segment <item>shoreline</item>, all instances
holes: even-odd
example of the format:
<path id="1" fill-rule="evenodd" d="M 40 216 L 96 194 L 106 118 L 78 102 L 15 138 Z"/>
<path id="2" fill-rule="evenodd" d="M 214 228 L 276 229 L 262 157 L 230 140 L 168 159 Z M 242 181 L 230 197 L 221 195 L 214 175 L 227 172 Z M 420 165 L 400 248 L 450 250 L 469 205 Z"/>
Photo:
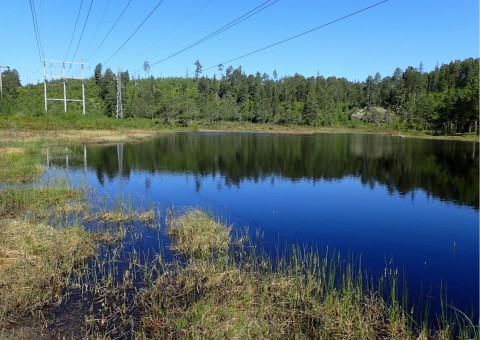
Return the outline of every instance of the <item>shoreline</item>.
<path id="1" fill-rule="evenodd" d="M 240 125 L 224 126 L 220 126 L 183 128 L 171 128 L 147 129 L 143 128 L 87 129 L 70 129 L 48 130 L 26 129 L 11 130 L 7 129 L 0 129 L 0 144 L 9 144 L 19 142 L 28 142 L 51 141 L 96 144 L 101 144 L 121 142 L 138 142 L 165 134 L 182 132 L 183 133 L 195 132 L 236 133 L 254 133 L 300 135 L 329 134 L 366 134 L 381 135 L 394 138 L 410 138 L 436 140 L 472 142 L 480 142 L 479 137 L 474 135 L 453 136 L 443 135 L 435 136 L 420 132 L 406 132 L 390 129 L 361 127 L 357 128 L 343 127 L 323 127 L 317 128 L 297 126 L 299 127 L 289 127 L 273 125 Z"/>

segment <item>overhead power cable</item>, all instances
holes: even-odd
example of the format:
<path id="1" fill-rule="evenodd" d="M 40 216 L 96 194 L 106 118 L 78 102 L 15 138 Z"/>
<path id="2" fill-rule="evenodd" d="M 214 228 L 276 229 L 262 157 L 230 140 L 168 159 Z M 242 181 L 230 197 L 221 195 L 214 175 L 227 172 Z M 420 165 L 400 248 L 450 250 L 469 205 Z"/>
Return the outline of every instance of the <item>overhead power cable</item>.
<path id="1" fill-rule="evenodd" d="M 227 30 L 235 26 L 249 18 L 254 15 L 264 10 L 280 0 L 271 1 L 273 0 L 268 0 L 247 12 L 213 32 L 197 41 L 178 51 L 154 63 L 150 64 L 150 66 L 153 66 L 163 62 L 173 57 L 206 41 Z"/>
<path id="2" fill-rule="evenodd" d="M 32 16 L 32 20 L 34 29 L 35 37 L 37 46 L 37 50 L 38 52 L 41 65 L 43 66 L 42 60 L 43 50 L 40 39 L 40 36 L 37 23 L 36 14 L 34 3 L 34 0 L 30 0 L 30 7 Z"/>
<path id="3" fill-rule="evenodd" d="M 212 4 L 215 0 L 211 0 L 205 4 L 197 10 L 182 22 L 178 25 L 172 29 L 172 30 L 165 34 L 162 38 L 165 38 L 169 36 L 183 26 L 193 18 L 206 8 Z"/>
<path id="4" fill-rule="evenodd" d="M 108 8 L 111 1 L 112 0 L 108 0 L 106 5 L 101 16 L 97 26 L 91 39 L 87 47 L 87 50 L 89 50 L 92 44 L 94 39 L 96 36 L 101 25 L 103 21 L 103 19 L 106 13 Z"/>
<path id="5" fill-rule="evenodd" d="M 41 37 L 39 28 L 38 21 L 35 4 L 34 0 L 31 1 L 31 2 L 33 10 L 34 22 L 36 28 L 36 32 L 38 37 L 38 43 L 39 41 L 40 50 L 43 57 L 44 55 L 44 51 Z"/>
<path id="6" fill-rule="evenodd" d="M 390 0 L 384 0 L 364 8 L 351 13 L 316 27 L 301 33 L 295 35 L 275 43 L 253 51 L 232 59 L 219 63 L 216 65 L 205 68 L 202 70 L 209 70 L 218 67 L 218 65 L 231 63 L 232 62 L 246 57 L 260 52 L 279 45 L 284 43 L 315 31 L 338 22 L 371 9 L 389 1 Z M 188 75 L 193 74 L 192 72 Z"/>
<path id="7" fill-rule="evenodd" d="M 116 51 L 104 64 L 105 65 L 122 49 L 135 34 L 144 24 L 151 16 L 163 2 L 165 0 L 160 0 L 159 2 L 148 15 L 133 32 L 126 40 Z"/>
<path id="8" fill-rule="evenodd" d="M 83 36 L 86 25 L 88 21 L 91 10 L 94 0 L 91 0 L 91 1 L 86 18 L 84 23 L 80 37 L 75 51 L 74 55 L 72 59 L 72 63 L 74 61 Z"/>
<path id="9" fill-rule="evenodd" d="M 92 53 L 86 60 L 88 61 L 98 50 L 103 44 L 113 30 L 116 26 L 119 21 L 120 20 L 132 1 L 133 0 L 129 0 L 128 2 L 118 17 L 115 22 L 109 30 L 108 32 L 100 43 L 95 49 Z"/>
<path id="10" fill-rule="evenodd" d="M 67 60 L 68 55 L 72 44 L 76 29 L 78 22 L 79 17 L 81 12 L 81 9 L 83 5 L 83 0 L 81 0 L 80 6 L 78 11 L 75 23 L 74 28 L 67 52 L 65 56 L 64 60 Z"/>

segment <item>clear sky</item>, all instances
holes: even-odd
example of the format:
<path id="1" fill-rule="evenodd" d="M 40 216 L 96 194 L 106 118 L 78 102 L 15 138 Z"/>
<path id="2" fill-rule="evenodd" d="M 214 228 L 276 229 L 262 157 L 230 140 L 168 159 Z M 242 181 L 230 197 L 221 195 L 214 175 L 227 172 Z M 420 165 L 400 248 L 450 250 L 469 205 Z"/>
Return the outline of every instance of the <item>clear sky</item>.
<path id="1" fill-rule="evenodd" d="M 30 4 L 30 0 L 0 0 L 0 63 L 19 70 L 22 83 L 42 81 L 43 75 L 40 58 L 71 61 L 78 46 L 75 61 L 87 61 L 86 73 L 89 77 L 98 63 L 116 70 L 118 66 L 134 75 L 145 76 L 143 69 L 144 60 L 153 64 L 200 40 L 260 5 L 268 7 L 224 32 L 173 57 L 151 67 L 150 74 L 156 77 L 185 76 L 187 69 L 191 73 L 195 70 L 194 62 L 198 59 L 206 69 L 348 15 L 380 1 L 374 0 L 164 0 L 143 25 L 112 59 L 114 54 L 158 4 L 160 0 L 32 0 L 35 6 L 41 44 L 44 54 L 40 57 L 37 48 Z M 394 73 L 395 68 L 418 67 L 422 61 L 426 72 L 432 70 L 436 64 L 448 63 L 453 60 L 479 56 L 479 0 L 390 0 L 373 8 L 267 50 L 226 64 L 235 68 L 241 65 L 246 73 L 265 72 L 271 76 L 275 69 L 280 77 L 293 74 L 333 76 L 362 81 L 379 71 L 383 77 Z M 130 5 L 100 48 L 92 54 L 130 1 Z M 220 73 L 215 67 L 203 74 L 210 76 Z M 72 40 L 77 14 L 78 23 Z M 79 41 L 85 23 L 83 35 Z"/>

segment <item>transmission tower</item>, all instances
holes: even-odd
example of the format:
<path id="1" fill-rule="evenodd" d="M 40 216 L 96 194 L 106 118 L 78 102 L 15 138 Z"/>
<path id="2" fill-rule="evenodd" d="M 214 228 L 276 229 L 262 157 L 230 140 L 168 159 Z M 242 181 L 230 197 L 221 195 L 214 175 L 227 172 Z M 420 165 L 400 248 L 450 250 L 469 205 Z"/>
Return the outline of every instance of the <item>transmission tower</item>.
<path id="1" fill-rule="evenodd" d="M 67 102 L 82 102 L 83 113 L 85 116 L 85 100 L 84 73 L 84 69 L 86 64 L 82 62 L 71 62 L 51 60 L 42 60 L 43 64 L 44 80 L 44 91 L 45 111 L 48 111 L 48 101 L 64 101 L 64 112 L 67 112 Z M 67 99 L 66 81 L 67 79 L 80 80 L 82 85 L 82 99 Z M 50 80 L 54 80 L 59 79 L 63 80 L 63 90 L 64 94 L 63 98 L 48 98 L 47 93 L 47 82 Z M 66 71 L 66 67 L 68 64 L 70 67 L 74 66 L 79 67 L 80 74 L 75 75 L 67 76 Z M 47 72 L 47 68 L 51 68 L 50 72 Z M 58 70 L 59 66 L 61 70 Z M 54 71 L 56 67 L 57 71 Z"/>
<path id="2" fill-rule="evenodd" d="M 123 118 L 122 96 L 122 88 L 121 77 L 122 73 L 120 68 L 118 68 L 117 73 L 117 108 L 116 117 L 117 119 L 122 118 Z"/>
<path id="3" fill-rule="evenodd" d="M 146 78 L 148 74 L 149 76 L 150 70 L 150 65 L 149 61 L 144 61 L 144 62 L 143 68 L 145 72 L 145 76 Z"/>

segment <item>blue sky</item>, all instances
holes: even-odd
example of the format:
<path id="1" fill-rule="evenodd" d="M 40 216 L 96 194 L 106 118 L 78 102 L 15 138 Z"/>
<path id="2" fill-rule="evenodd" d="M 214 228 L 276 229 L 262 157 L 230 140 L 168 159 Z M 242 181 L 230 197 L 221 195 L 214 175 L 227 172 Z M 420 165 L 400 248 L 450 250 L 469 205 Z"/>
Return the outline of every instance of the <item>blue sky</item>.
<path id="1" fill-rule="evenodd" d="M 241 66 L 247 74 L 259 71 L 271 75 L 275 69 L 280 77 L 297 73 L 307 76 L 334 76 L 361 81 L 378 72 L 383 76 L 391 75 L 396 67 L 418 66 L 422 61 L 426 72 L 432 70 L 436 64 L 448 63 L 453 60 L 479 56 L 479 4 L 477 0 L 391 0 L 371 9 L 267 50 L 224 65 L 236 67 Z M 152 64 L 192 44 L 266 1 L 258 0 L 165 0 L 131 39 L 109 62 L 105 64 L 154 8 L 160 0 L 94 0 L 80 44 L 79 39 L 92 0 L 84 0 L 70 51 L 67 55 L 81 0 L 34 0 L 43 52 L 42 58 L 71 61 L 78 44 L 78 51 L 75 61 L 87 61 L 86 74 L 90 76 L 98 62 L 115 70 L 119 67 L 133 75 L 144 76 L 143 63 L 147 60 Z M 195 70 L 194 62 L 198 59 L 205 68 L 227 61 L 324 24 L 374 4 L 379 1 L 365 0 L 350 1 L 342 0 L 270 0 L 269 7 L 228 30 L 201 44 L 151 67 L 150 74 L 156 77 L 185 76 L 187 69 L 191 73 Z M 19 70 L 22 83 L 43 81 L 43 73 L 36 43 L 29 0 L 0 0 L 0 63 Z M 124 15 L 101 47 L 91 56 L 129 1 L 131 2 Z M 215 67 L 203 74 L 210 76 L 220 73 Z"/>

